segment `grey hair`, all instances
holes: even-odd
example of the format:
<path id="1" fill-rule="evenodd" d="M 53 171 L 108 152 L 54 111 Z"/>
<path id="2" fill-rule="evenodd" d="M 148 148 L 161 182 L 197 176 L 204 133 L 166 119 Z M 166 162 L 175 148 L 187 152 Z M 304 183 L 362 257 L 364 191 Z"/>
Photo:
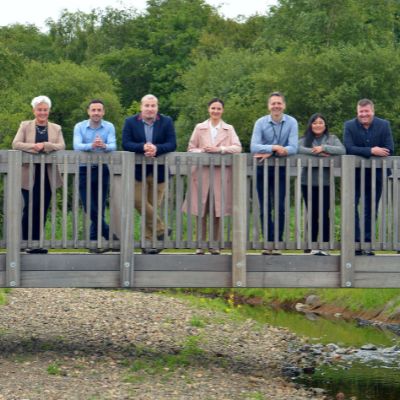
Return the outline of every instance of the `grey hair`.
<path id="1" fill-rule="evenodd" d="M 31 104 L 34 109 L 38 104 L 44 103 L 47 104 L 50 109 L 52 104 L 50 98 L 46 96 L 42 95 L 40 96 L 38 96 L 32 99 Z"/>
<path id="2" fill-rule="evenodd" d="M 152 94 L 148 94 L 144 96 L 143 96 L 141 100 L 141 104 L 142 103 L 146 100 L 156 100 L 156 101 L 158 105 L 158 98 Z"/>

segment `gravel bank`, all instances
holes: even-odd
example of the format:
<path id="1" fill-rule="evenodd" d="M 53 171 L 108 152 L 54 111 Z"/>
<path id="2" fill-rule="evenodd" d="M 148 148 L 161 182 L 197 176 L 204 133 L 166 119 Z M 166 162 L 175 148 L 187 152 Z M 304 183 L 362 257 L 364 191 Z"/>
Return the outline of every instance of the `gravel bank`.
<path id="1" fill-rule="evenodd" d="M 0 308 L 0 400 L 70 399 L 168 399 L 181 400 L 185 399 L 252 400 L 263 399 L 284 400 L 323 399 L 322 395 L 315 395 L 283 379 L 280 375 L 282 367 L 295 355 L 288 350 L 298 341 L 294 335 L 285 330 L 260 325 L 250 320 L 242 322 L 234 321 L 227 315 L 208 310 L 195 308 L 183 301 L 154 293 L 102 290 L 62 289 L 14 289 L 9 296 L 8 304 Z"/>

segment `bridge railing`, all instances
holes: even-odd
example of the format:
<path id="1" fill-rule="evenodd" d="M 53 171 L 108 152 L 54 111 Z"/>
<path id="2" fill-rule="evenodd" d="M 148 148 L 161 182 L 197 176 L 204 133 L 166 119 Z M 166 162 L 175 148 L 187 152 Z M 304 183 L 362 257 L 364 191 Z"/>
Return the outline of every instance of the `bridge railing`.
<path id="1" fill-rule="evenodd" d="M 221 257 L 230 257 L 228 263 L 231 267 L 229 280 L 234 287 L 248 284 L 247 265 L 251 265 L 253 254 L 259 254 L 256 263 L 264 262 L 266 256 L 259 256 L 261 249 L 275 249 L 286 250 L 300 258 L 304 250 L 315 249 L 332 250 L 334 256 L 328 257 L 334 270 L 334 257 L 339 259 L 338 274 L 341 286 L 354 287 L 356 259 L 354 252 L 358 249 L 400 251 L 399 234 L 399 157 L 362 159 L 352 156 L 321 158 L 298 155 L 280 159 L 271 157 L 260 164 L 250 154 L 222 155 L 183 153 L 171 153 L 166 156 L 149 159 L 130 152 L 114 152 L 107 154 L 98 154 L 68 151 L 54 153 L 47 155 L 33 155 L 16 151 L 0 151 L 0 246 L 6 249 L 6 273 L 3 286 L 20 286 L 21 248 L 45 247 L 51 250 L 81 253 L 83 249 L 103 248 L 114 250 L 118 258 L 120 287 L 135 286 L 134 267 L 135 261 L 134 250 L 145 248 L 171 249 L 175 255 L 192 253 L 195 248 L 219 248 L 226 251 Z M 41 224 L 40 239 L 32 240 L 32 205 L 30 204 L 28 238 L 22 241 L 21 230 L 22 201 L 21 192 L 21 168 L 29 170 L 29 181 L 32 187 L 34 171 L 39 168 L 44 172 L 47 165 L 56 165 L 62 176 L 62 186 L 57 189 L 52 184 L 52 196 L 46 226 Z M 110 193 L 105 209 L 111 232 L 109 238 L 102 237 L 101 222 L 102 203 L 98 203 L 99 211 L 96 240 L 90 240 L 90 214 L 84 214 L 79 194 L 80 168 L 83 164 L 88 167 L 96 165 L 99 171 L 98 190 L 102 191 L 102 170 L 107 167 L 110 172 Z M 364 176 L 371 180 L 371 188 L 376 188 L 376 177 L 382 174 L 382 195 L 379 205 L 372 189 L 371 212 L 371 241 L 366 240 L 364 218 L 360 219 L 361 241 L 354 243 L 355 179 L 359 176 L 361 192 L 359 211 L 362 216 L 366 207 Z M 221 203 L 221 215 L 225 214 L 226 200 L 232 196 L 232 215 L 221 218 L 221 227 L 219 233 L 211 222 L 204 236 L 201 217 L 204 206 L 201 194 L 209 182 L 207 207 L 212 215 L 215 209 L 214 194 L 220 191 Z M 328 240 L 320 235 L 313 241 L 311 229 L 312 211 L 317 204 L 322 209 L 326 187 L 328 187 L 330 209 L 329 213 Z M 164 164 L 165 195 L 159 206 L 156 184 L 150 191 L 144 185 L 135 187 L 135 169 L 142 166 L 142 181 L 146 181 L 145 168 L 148 164 L 153 167 L 155 181 L 160 173 L 158 167 Z M 279 203 L 279 189 L 284 184 L 286 188 L 283 238 L 279 237 L 278 223 L 274 224 L 272 238 L 268 237 L 269 223 L 267 216 L 272 191 L 275 205 Z M 156 214 L 160 215 L 165 225 L 163 238 L 153 229 L 150 239 L 145 237 L 146 215 L 143 204 L 144 198 L 150 198 L 155 206 L 151 226 L 156 227 Z M 314 170 L 318 171 L 318 197 L 312 199 L 311 190 Z M 91 209 L 90 198 L 92 168 L 87 168 L 87 209 Z M 263 179 L 263 204 L 259 205 L 257 185 Z M 135 190 L 139 190 L 142 202 L 136 211 L 134 207 Z M 272 211 L 272 220 L 277 222 L 283 210 L 276 207 Z M 53 184 L 57 179 L 57 171 L 53 168 L 49 179 Z M 268 185 L 268 175 L 275 177 L 274 190 Z M 324 220 L 320 218 L 318 223 L 319 233 L 324 231 Z M 40 209 L 40 220 L 44 221 L 43 200 Z M 260 207 L 264 207 L 264 219 L 260 221 Z M 284 255 L 281 262 L 274 258 L 276 265 L 287 261 Z M 156 255 L 153 261 L 157 263 L 164 261 Z M 192 215 L 193 204 L 197 205 L 196 215 Z M 44 192 L 45 185 L 43 177 L 40 190 Z M 307 208 L 304 203 L 304 195 L 308 196 Z M 229 180 L 231 185 L 220 184 Z M 326 285 L 323 281 L 314 285 Z M 212 262 L 218 264 L 217 257 Z M 186 199 L 187 208 L 183 208 Z"/>

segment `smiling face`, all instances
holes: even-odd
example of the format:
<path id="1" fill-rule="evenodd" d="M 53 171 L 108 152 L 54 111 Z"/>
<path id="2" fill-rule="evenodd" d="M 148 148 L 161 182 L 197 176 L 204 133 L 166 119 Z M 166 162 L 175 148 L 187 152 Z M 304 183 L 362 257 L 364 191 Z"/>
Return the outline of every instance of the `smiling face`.
<path id="1" fill-rule="evenodd" d="M 90 120 L 96 124 L 98 124 L 102 119 L 105 113 L 104 107 L 103 104 L 99 103 L 91 103 L 88 108 L 88 113 Z"/>
<path id="2" fill-rule="evenodd" d="M 316 137 L 319 137 L 323 135 L 326 129 L 326 125 L 324 120 L 322 118 L 318 117 L 313 121 L 311 125 L 311 129 L 313 133 Z"/>
<path id="3" fill-rule="evenodd" d="M 286 107 L 285 101 L 284 101 L 283 97 L 274 95 L 269 98 L 268 103 L 268 110 L 269 110 L 272 117 L 275 121 L 279 121 L 282 117 L 284 111 Z"/>
<path id="4" fill-rule="evenodd" d="M 49 104 L 43 102 L 38 104 L 33 108 L 33 113 L 35 117 L 36 123 L 39 125 L 45 125 L 47 124 L 50 110 Z"/>
<path id="5" fill-rule="evenodd" d="M 359 121 L 364 127 L 368 128 L 371 124 L 374 117 L 374 107 L 370 104 L 366 104 L 368 105 L 358 105 L 357 108 L 357 117 Z"/>
<path id="6" fill-rule="evenodd" d="M 221 120 L 221 119 L 224 109 L 223 105 L 219 102 L 215 101 L 217 102 L 213 102 L 209 107 L 208 110 L 210 117 L 213 121 L 217 121 Z"/>

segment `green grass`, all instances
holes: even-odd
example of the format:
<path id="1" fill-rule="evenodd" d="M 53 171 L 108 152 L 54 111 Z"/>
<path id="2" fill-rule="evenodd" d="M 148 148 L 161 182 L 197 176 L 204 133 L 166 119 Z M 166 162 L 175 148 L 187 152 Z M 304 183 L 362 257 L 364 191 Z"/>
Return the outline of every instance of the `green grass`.
<path id="1" fill-rule="evenodd" d="M 58 362 L 54 362 L 50 364 L 49 365 L 46 370 L 49 375 L 59 376 L 63 375 L 63 371 L 62 371 Z"/>
<path id="2" fill-rule="evenodd" d="M 161 375 L 164 379 L 168 379 L 171 374 L 180 368 L 202 362 L 204 352 L 199 345 L 202 339 L 200 336 L 188 336 L 179 351 L 173 354 L 163 354 L 155 353 L 154 350 L 143 348 L 137 350 L 137 358 L 131 362 L 126 360 L 123 364 L 128 367 L 129 371 L 124 380 L 127 382 L 134 383 L 142 382 L 151 376 Z"/>
<path id="3" fill-rule="evenodd" d="M 181 295 L 185 298 L 185 293 L 204 296 L 200 300 L 205 306 L 209 306 L 220 311 L 226 311 L 227 305 L 226 299 L 234 301 L 235 297 L 248 298 L 260 298 L 262 304 L 269 304 L 273 302 L 286 303 L 304 302 L 305 298 L 310 294 L 314 294 L 318 295 L 323 303 L 331 304 L 348 309 L 354 312 L 367 310 L 379 310 L 385 307 L 388 314 L 400 306 L 400 289 L 310 289 L 306 288 L 290 289 L 273 289 L 251 288 L 234 289 L 224 288 L 212 289 L 214 288 L 207 288 L 205 289 L 188 289 L 176 290 L 169 292 L 175 295 Z M 217 302 L 208 302 L 206 297 L 213 298 L 218 297 L 222 298 L 221 303 Z M 193 302 L 195 300 L 188 300 Z"/>
<path id="4" fill-rule="evenodd" d="M 6 304 L 7 300 L 7 295 L 10 291 L 12 289 L 6 288 L 2 289 L 0 289 L 0 305 L 2 305 Z"/>

